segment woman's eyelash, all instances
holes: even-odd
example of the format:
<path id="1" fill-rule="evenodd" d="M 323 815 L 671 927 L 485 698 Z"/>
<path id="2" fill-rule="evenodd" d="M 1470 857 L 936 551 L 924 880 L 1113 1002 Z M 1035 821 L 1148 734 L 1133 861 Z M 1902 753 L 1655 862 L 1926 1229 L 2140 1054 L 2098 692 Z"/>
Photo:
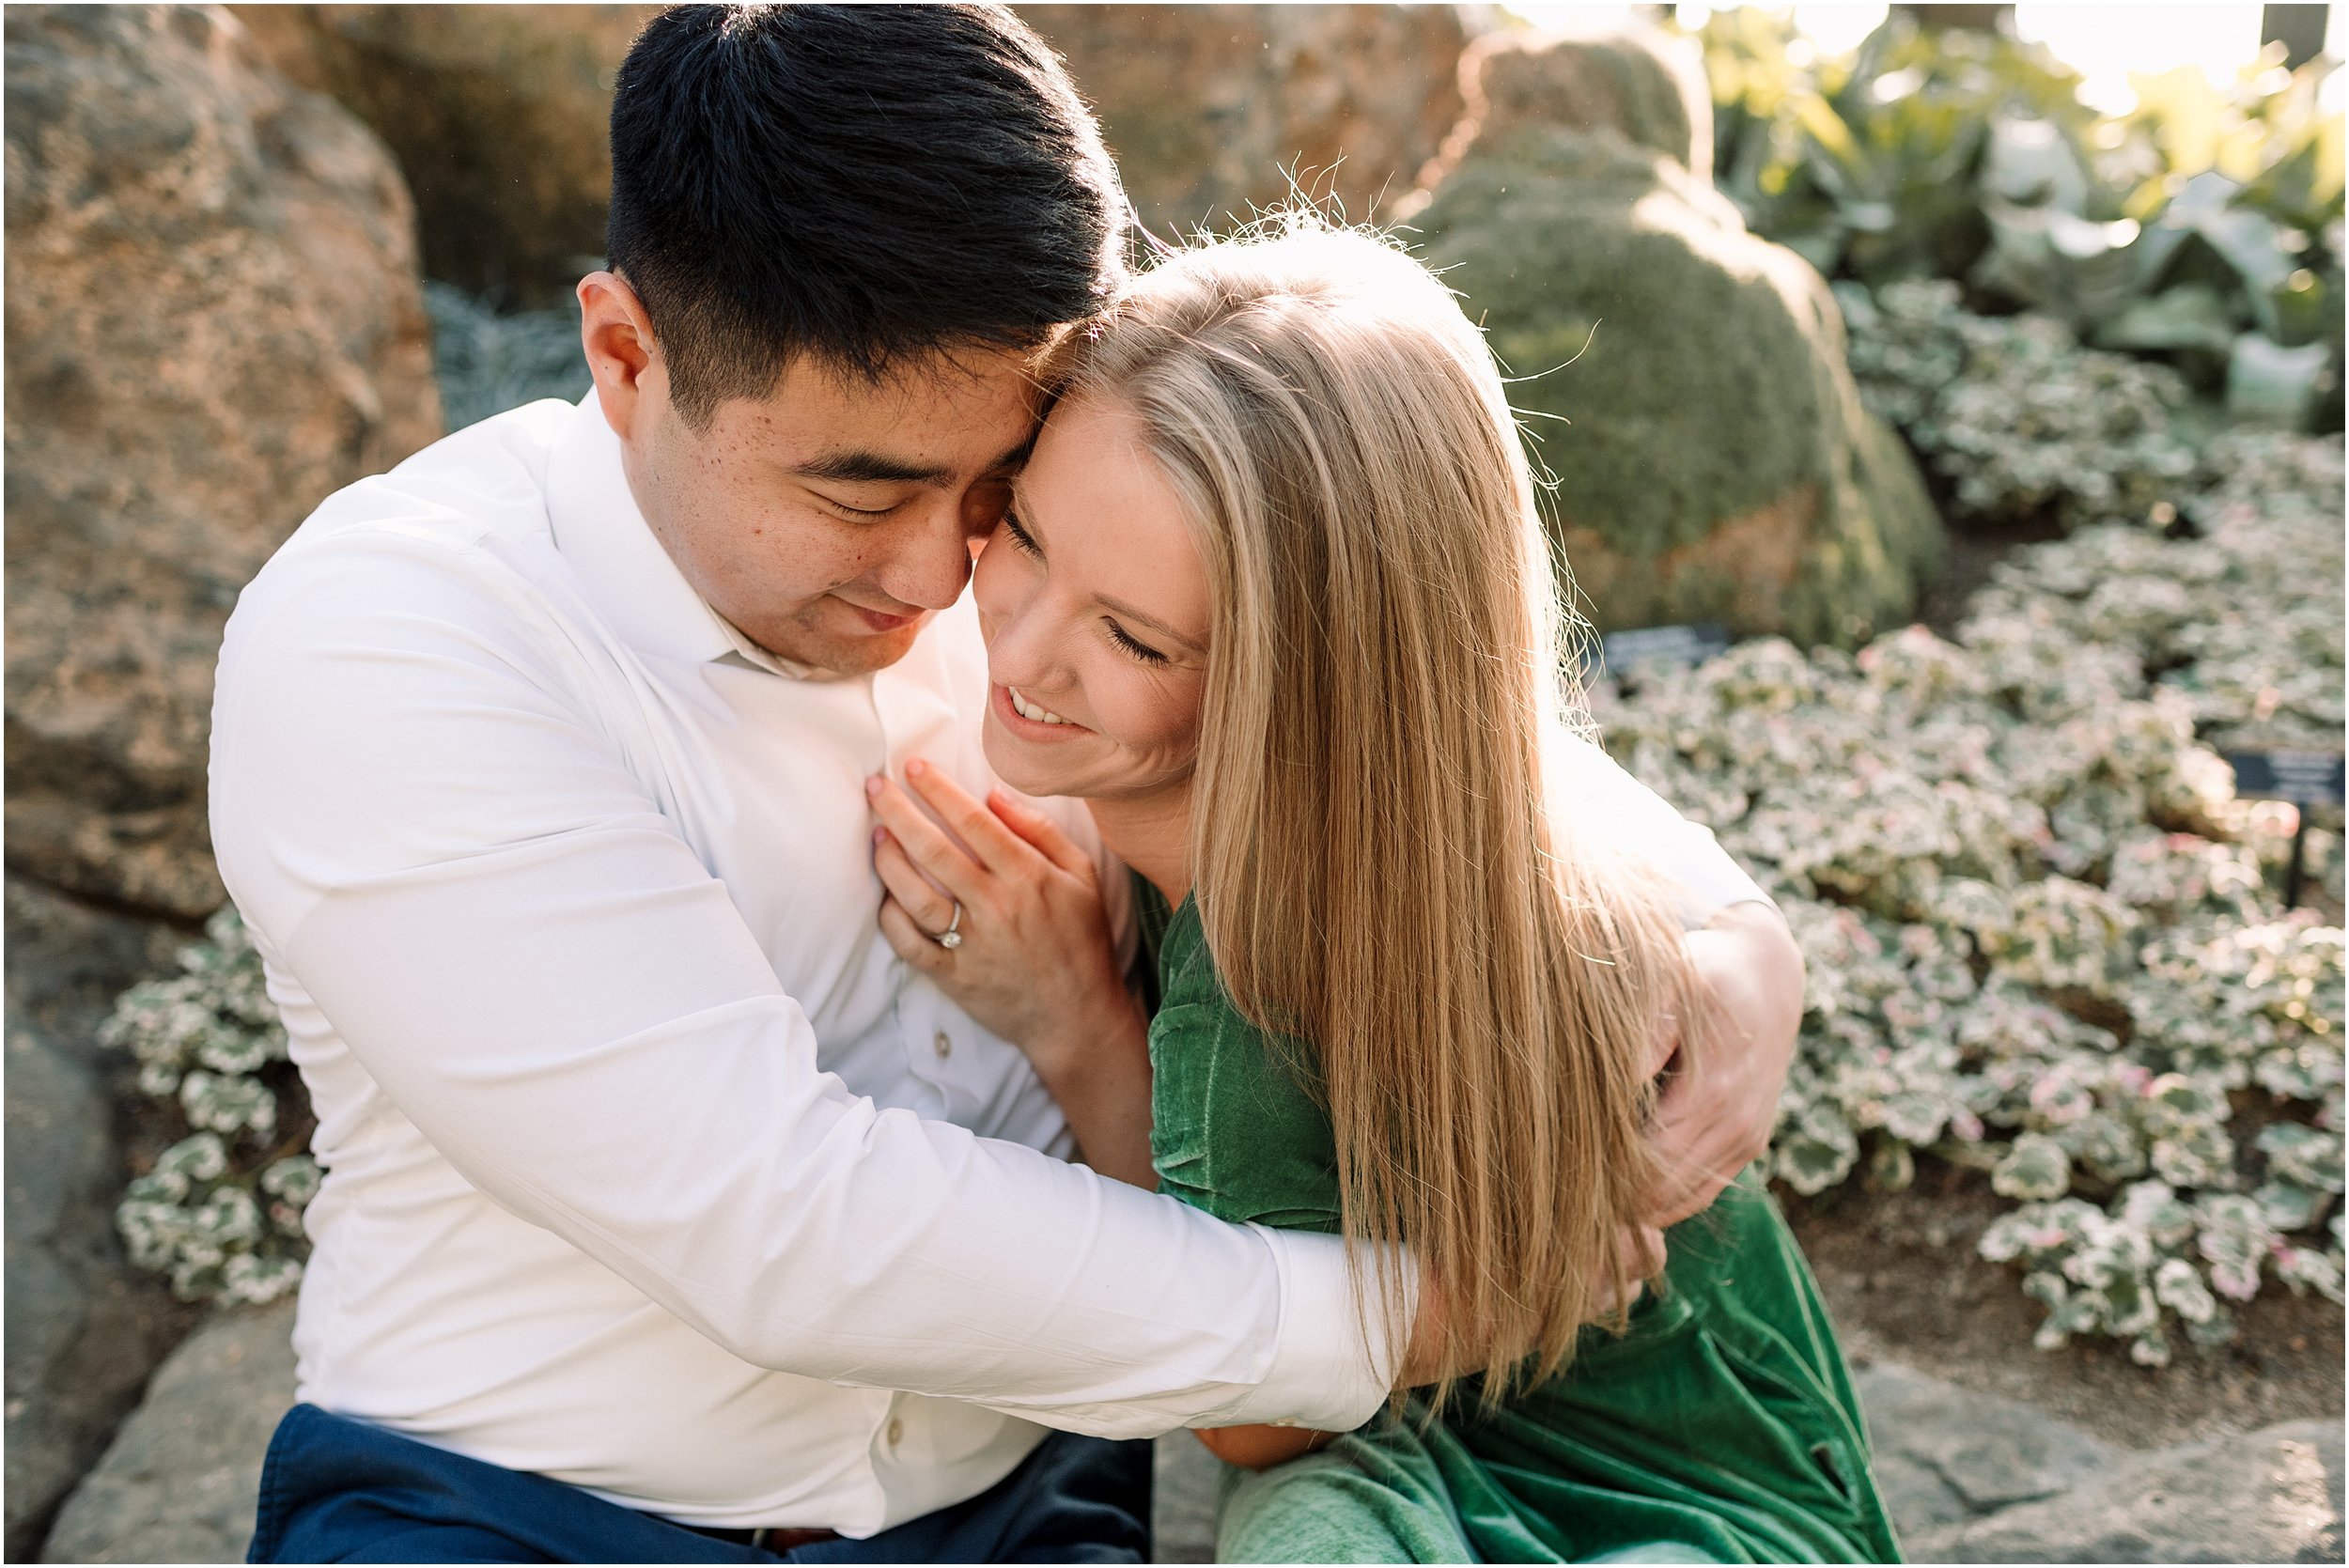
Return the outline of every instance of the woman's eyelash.
<path id="1" fill-rule="evenodd" d="M 1137 641 L 1113 621 L 1105 619 L 1104 624 L 1113 644 L 1131 658 L 1149 665 L 1163 665 L 1170 662 L 1166 655 Z M 1007 509 L 1002 515 L 1001 521 L 1015 548 L 1040 560 L 1043 552 L 1036 542 L 1014 512 Z"/>
<path id="2" fill-rule="evenodd" d="M 1167 656 L 1136 641 L 1113 621 L 1105 621 L 1112 642 L 1129 655 L 1147 664 L 1161 665 L 1168 662 Z"/>
<path id="3" fill-rule="evenodd" d="M 1007 510 L 1003 514 L 1002 520 L 1015 546 L 1024 553 L 1040 558 L 1042 554 L 1040 548 L 1014 513 Z"/>

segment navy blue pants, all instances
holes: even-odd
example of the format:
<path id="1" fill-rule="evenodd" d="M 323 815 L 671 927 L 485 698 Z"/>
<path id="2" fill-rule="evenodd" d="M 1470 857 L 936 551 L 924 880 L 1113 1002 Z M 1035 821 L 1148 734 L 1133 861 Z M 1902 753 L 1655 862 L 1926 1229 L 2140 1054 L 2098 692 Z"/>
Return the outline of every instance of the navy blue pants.
<path id="1" fill-rule="evenodd" d="M 252 1562 L 764 1563 L 1070 1562 L 1141 1563 L 1148 1559 L 1152 1445 L 1053 1434 L 1003 1481 L 978 1497 L 860 1540 L 832 1539 L 777 1552 L 701 1532 L 603 1500 L 562 1483 L 459 1456 L 381 1429 L 298 1404 L 277 1426 L 264 1465 Z"/>

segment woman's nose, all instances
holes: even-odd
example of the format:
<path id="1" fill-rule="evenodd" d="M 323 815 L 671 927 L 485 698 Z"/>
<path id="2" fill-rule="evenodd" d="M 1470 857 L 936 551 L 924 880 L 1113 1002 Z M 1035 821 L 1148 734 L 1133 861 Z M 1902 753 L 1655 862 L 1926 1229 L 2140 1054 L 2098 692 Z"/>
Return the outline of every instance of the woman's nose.
<path id="1" fill-rule="evenodd" d="M 990 596 L 982 601 L 982 618 L 987 636 L 988 658 L 990 676 L 996 683 L 1040 690 L 1057 683 L 1059 660 L 1056 652 L 1057 639 L 1051 629 L 1048 596 L 1039 591 L 1031 591 L 1005 601 Z"/>

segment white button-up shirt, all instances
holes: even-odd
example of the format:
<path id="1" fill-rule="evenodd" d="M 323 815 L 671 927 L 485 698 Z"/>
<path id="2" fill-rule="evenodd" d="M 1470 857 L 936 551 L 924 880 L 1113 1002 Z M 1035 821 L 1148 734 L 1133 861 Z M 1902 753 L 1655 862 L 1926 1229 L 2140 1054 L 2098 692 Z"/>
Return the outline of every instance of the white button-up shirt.
<path id="1" fill-rule="evenodd" d="M 919 755 L 983 791 L 984 659 L 968 602 L 936 618 L 899 664 L 865 676 L 811 679 L 752 646 L 696 597 L 642 519 L 593 392 L 579 407 L 544 401 L 483 423 L 329 499 L 245 590 L 225 638 L 214 711 L 211 825 L 224 877 L 255 933 L 319 1118 L 319 1191 L 296 1334 L 303 1400 L 693 1525 L 823 1527 L 860 1536 L 979 1493 L 1012 1469 L 1050 1425 L 1112 1436 L 1281 1419 L 1342 1430 L 1367 1419 L 1385 1395 L 1393 1356 L 1362 1337 L 1335 1239 L 1228 1225 L 1066 1162 L 1066 1126 L 1024 1059 L 896 960 L 879 935 L 863 778 Z M 1591 802 L 1682 882 L 1717 904 L 1761 895 L 1705 835 L 1589 749 Z"/>

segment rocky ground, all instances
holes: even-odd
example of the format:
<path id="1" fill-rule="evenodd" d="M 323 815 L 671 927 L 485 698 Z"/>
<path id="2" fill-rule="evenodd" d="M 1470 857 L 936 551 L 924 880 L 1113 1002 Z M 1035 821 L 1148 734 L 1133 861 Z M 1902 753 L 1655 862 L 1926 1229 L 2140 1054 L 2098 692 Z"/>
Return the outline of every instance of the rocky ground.
<path id="1" fill-rule="evenodd" d="M 29 1560 L 63 1496 L 99 1456 L 157 1363 L 186 1330 L 192 1316 L 151 1277 L 131 1269 L 110 1219 L 123 1184 L 123 1133 L 114 1082 L 122 1063 L 103 1059 L 90 1038 L 118 988 L 168 960 L 176 935 L 167 927 L 94 909 L 11 876 L 6 887 L 6 1558 Z"/>
<path id="2" fill-rule="evenodd" d="M 2046 1310 L 2023 1295 L 2014 1270 L 1981 1259 L 1974 1249 L 1983 1227 L 2007 1208 L 1980 1175 L 1925 1161 L 1916 1187 L 1901 1194 L 1872 1194 L 1855 1186 L 1788 1204 L 1790 1216 L 1853 1359 L 1893 1359 L 1979 1391 L 2026 1401 L 2108 1443 L 2126 1448 L 2153 1448 L 2236 1435 L 2296 1420 L 2326 1420 L 2339 1429 L 2343 1411 L 2343 1309 L 2318 1296 L 2272 1291 L 2237 1309 L 2242 1337 L 2232 1345 L 2204 1350 L 2181 1343 L 2170 1366 L 2156 1371 L 2135 1365 L 2122 1341 L 2080 1341 L 2055 1354 L 2037 1351 L 2030 1342 Z"/>
<path id="3" fill-rule="evenodd" d="M 1976 1392 L 1907 1368 L 1877 1361 L 1858 1374 L 1877 1448 L 1879 1478 L 1913 1560 L 1956 1562 L 2337 1562 L 2342 1558 L 2342 1430 L 2339 1419 L 2301 1420 L 2145 1452 L 2108 1442 L 2019 1401 Z M 179 1347 L 155 1374 L 146 1399 L 61 1512 L 41 1558 L 55 1562 L 241 1561 L 268 1433 L 292 1393 L 289 1305 L 217 1315 Z M 1218 1466 L 1188 1435 L 1175 1434 L 1159 1444 L 1157 1532 L 1160 1561 L 1210 1561 Z"/>

